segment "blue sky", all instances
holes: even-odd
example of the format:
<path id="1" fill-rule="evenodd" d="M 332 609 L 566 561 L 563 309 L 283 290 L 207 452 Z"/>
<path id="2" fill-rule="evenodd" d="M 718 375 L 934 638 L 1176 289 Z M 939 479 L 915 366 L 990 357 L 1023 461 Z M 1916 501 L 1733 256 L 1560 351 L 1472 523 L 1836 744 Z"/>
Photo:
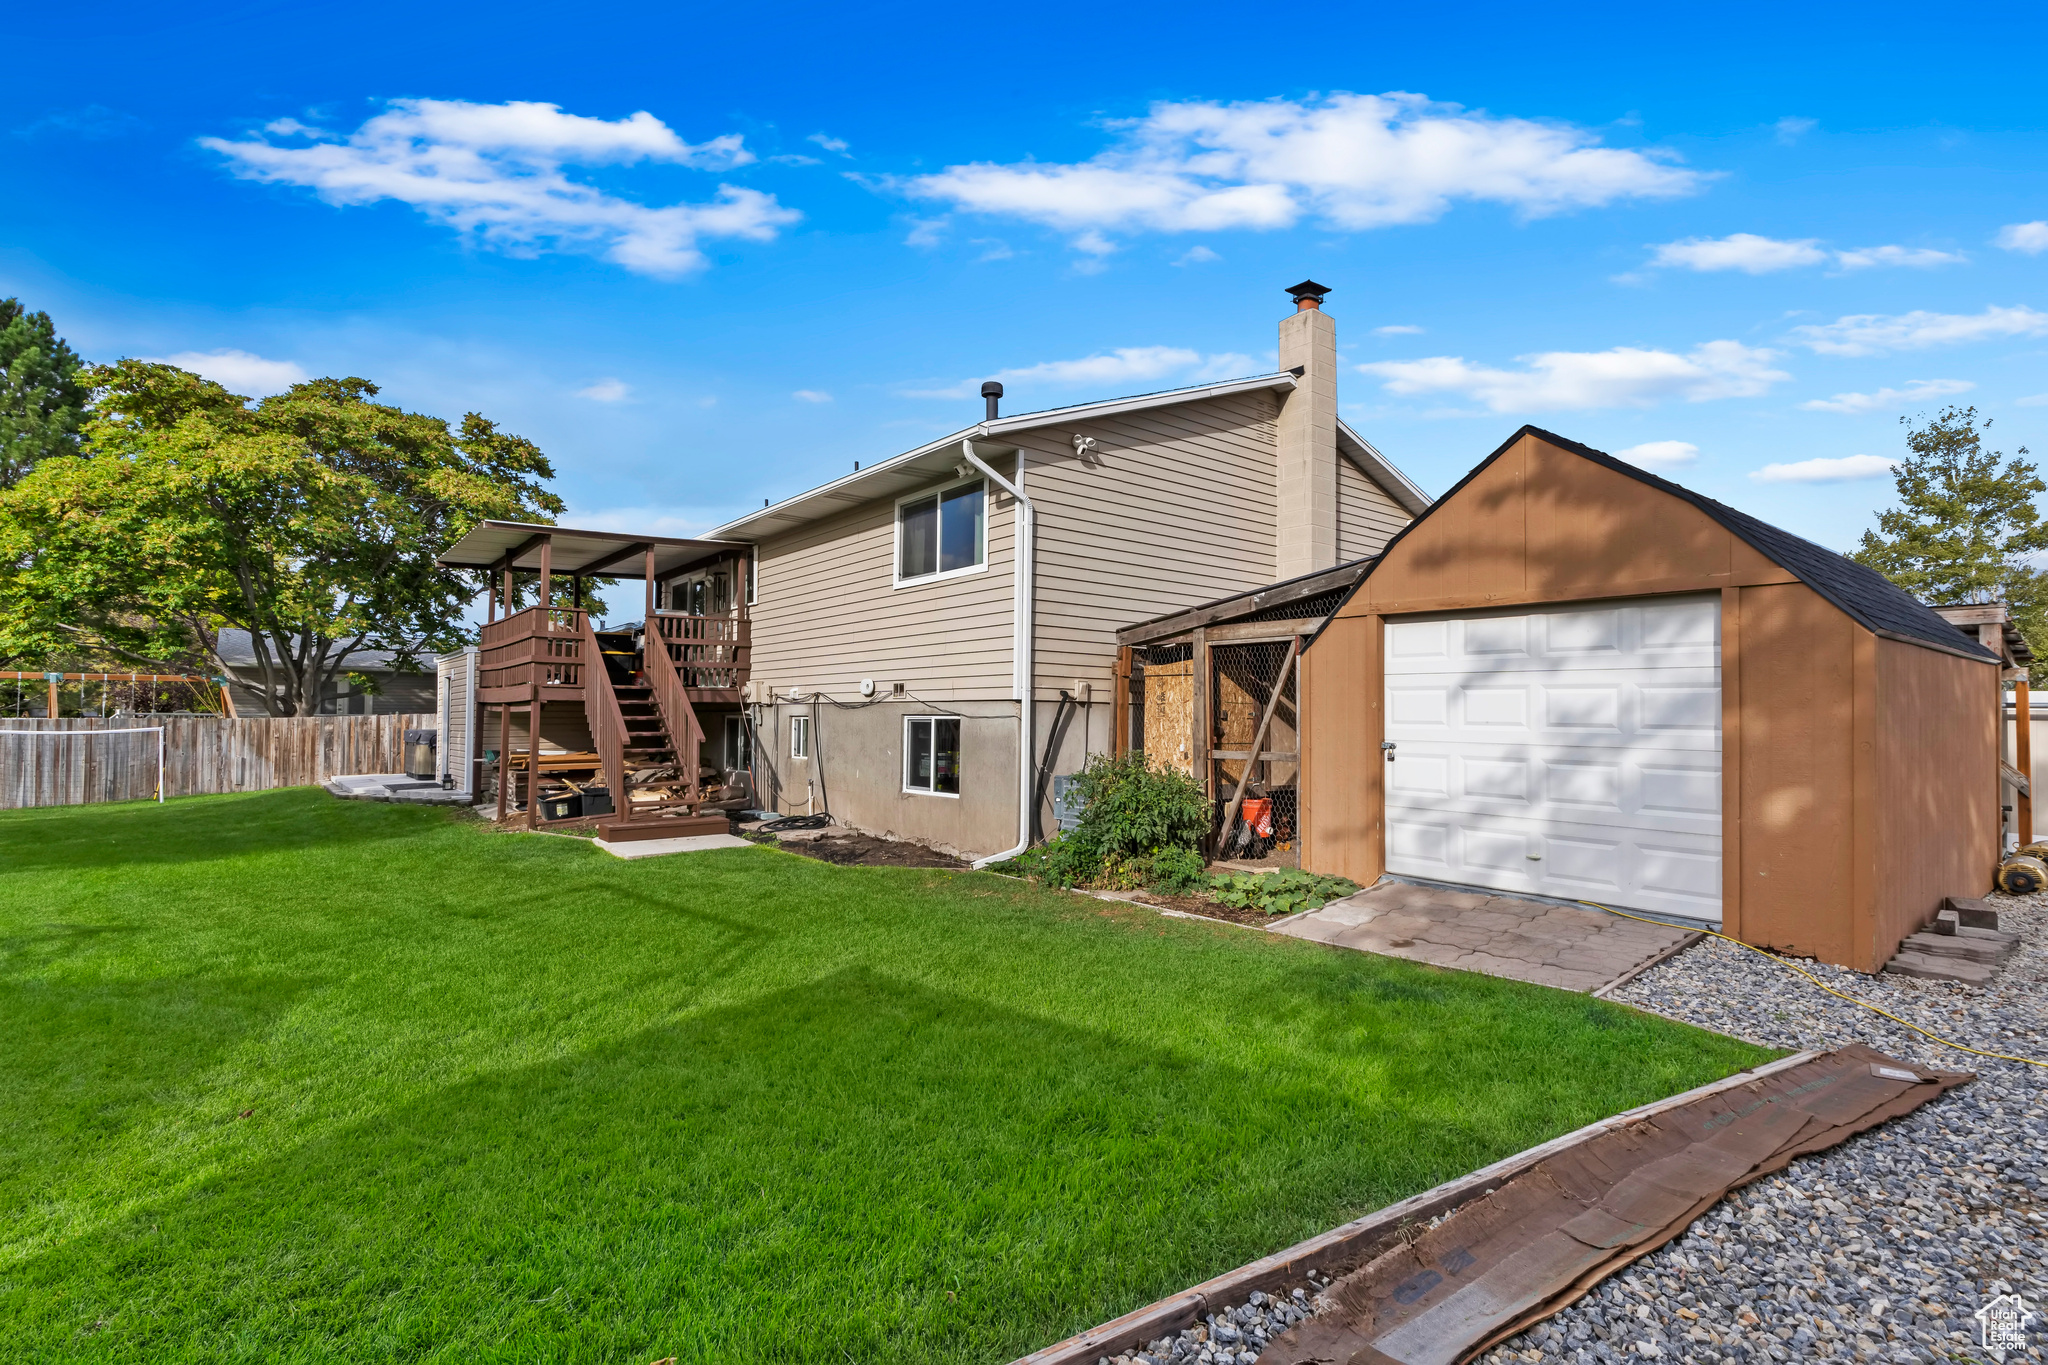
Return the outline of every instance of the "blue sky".
<path id="1" fill-rule="evenodd" d="M 1891 498 L 1882 462 L 1902 450 L 1897 418 L 1957 400 L 1995 417 L 2000 445 L 2048 448 L 2048 166 L 2036 64 L 2047 25 L 2038 7 L 1731 6 L 1679 14 L 1612 8 L 1348 6 L 1302 15 L 1242 6 L 624 8 L 239 5 L 193 10 L 99 6 L 86 34 L 60 9 L 24 6 L 0 21 L 10 78 L 0 90 L 0 291 L 47 310 L 88 358 L 176 357 L 252 393 L 301 373 L 363 374 L 399 404 L 455 418 L 472 407 L 537 440 L 554 459 L 577 523 L 694 531 L 975 420 L 981 378 L 1002 376 L 1013 412 L 1269 368 L 1286 286 L 1308 275 L 1334 288 L 1345 416 L 1427 489 L 1440 493 L 1525 420 L 1615 452 L 1842 549 Z"/>

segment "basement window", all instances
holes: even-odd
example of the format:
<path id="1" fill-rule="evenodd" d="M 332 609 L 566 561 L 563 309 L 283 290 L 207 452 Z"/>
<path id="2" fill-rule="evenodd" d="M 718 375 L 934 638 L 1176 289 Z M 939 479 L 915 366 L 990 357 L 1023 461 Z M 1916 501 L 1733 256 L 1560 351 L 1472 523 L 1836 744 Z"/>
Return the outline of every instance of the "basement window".
<path id="1" fill-rule="evenodd" d="M 811 717 L 802 715 L 791 716 L 790 739 L 790 758 L 795 759 L 809 759 L 811 750 Z"/>
<path id="2" fill-rule="evenodd" d="M 960 721 L 958 717 L 906 717 L 905 722 L 905 766 L 904 789 L 907 793 L 956 797 L 960 794 L 959 775 L 959 747 Z"/>
<path id="3" fill-rule="evenodd" d="M 897 505 L 896 536 L 896 584 L 900 586 L 983 570 L 986 556 L 986 490 L 984 480 L 973 479 L 932 492 L 900 500 Z"/>

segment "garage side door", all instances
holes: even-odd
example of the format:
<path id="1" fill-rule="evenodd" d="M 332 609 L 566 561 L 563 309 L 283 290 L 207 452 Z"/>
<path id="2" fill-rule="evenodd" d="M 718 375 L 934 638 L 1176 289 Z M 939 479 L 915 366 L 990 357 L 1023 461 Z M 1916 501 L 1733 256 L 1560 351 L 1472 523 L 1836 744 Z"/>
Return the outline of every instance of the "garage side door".
<path id="1" fill-rule="evenodd" d="M 1719 599 L 1703 595 L 1391 621 L 1385 627 L 1386 738 L 1395 745 L 1387 776 L 1387 867 L 1396 874 L 1650 910 L 1719 923 L 1721 916 L 1721 777 Z"/>

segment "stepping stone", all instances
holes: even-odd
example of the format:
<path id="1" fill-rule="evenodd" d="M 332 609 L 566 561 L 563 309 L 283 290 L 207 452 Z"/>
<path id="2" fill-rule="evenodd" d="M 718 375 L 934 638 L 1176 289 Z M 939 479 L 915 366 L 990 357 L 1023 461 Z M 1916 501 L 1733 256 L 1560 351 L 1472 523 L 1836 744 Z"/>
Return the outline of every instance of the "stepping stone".
<path id="1" fill-rule="evenodd" d="M 1945 909 L 1937 913 L 1935 919 L 1925 926 L 1924 932 L 1946 936 L 1954 936 L 1958 927 L 1958 920 L 1955 911 Z"/>
<path id="2" fill-rule="evenodd" d="M 1994 965 L 2004 954 L 2000 948 L 1961 937 L 1939 935 L 1922 932 L 1909 936 L 1901 945 L 1902 951 L 1912 951 L 1931 956 L 1960 959 Z"/>
<path id="3" fill-rule="evenodd" d="M 1968 928 L 1995 930 L 1999 929 L 1999 911 L 1988 902 L 1981 899 L 1949 897 L 1946 902 L 1948 907 L 1956 913 L 1960 926 Z"/>
<path id="4" fill-rule="evenodd" d="M 1990 980 L 1994 970 L 1989 966 L 1954 957 L 1939 957 L 1912 951 L 1902 951 L 1886 964 L 1884 972 L 1922 979 L 1954 981 L 1981 986 Z"/>

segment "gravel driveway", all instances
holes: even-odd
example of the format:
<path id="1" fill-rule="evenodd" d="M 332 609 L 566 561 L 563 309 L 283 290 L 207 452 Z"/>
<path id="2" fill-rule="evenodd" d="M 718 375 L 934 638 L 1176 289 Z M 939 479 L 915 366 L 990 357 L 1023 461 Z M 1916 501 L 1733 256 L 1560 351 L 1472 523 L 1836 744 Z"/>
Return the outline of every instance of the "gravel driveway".
<path id="1" fill-rule="evenodd" d="M 1488 1362 L 1551 1360 L 1585 1362 L 1648 1358 L 1705 1362 L 1832 1359 L 1895 1361 L 2043 1359 L 2048 1322 L 2031 1320 L 2027 1351 L 2002 1354 L 1981 1350 L 1974 1312 L 1993 1296 L 2017 1290 L 2039 1314 L 2048 1304 L 2048 1071 L 1947 1049 L 1873 1013 L 1840 1001 L 1747 951 L 1709 938 L 1638 978 L 1614 996 L 1625 1003 L 1773 1046 L 1821 1049 L 1859 1040 L 1896 1056 L 1981 1077 L 1909 1115 L 1733 1194 L 1677 1240 L 1616 1276 L 1577 1304 L 1485 1355 Z M 2024 943 L 1985 988 L 1813 967 L 1829 984 L 1971 1046 L 2048 1060 L 2048 897 L 1991 897 Z"/>

